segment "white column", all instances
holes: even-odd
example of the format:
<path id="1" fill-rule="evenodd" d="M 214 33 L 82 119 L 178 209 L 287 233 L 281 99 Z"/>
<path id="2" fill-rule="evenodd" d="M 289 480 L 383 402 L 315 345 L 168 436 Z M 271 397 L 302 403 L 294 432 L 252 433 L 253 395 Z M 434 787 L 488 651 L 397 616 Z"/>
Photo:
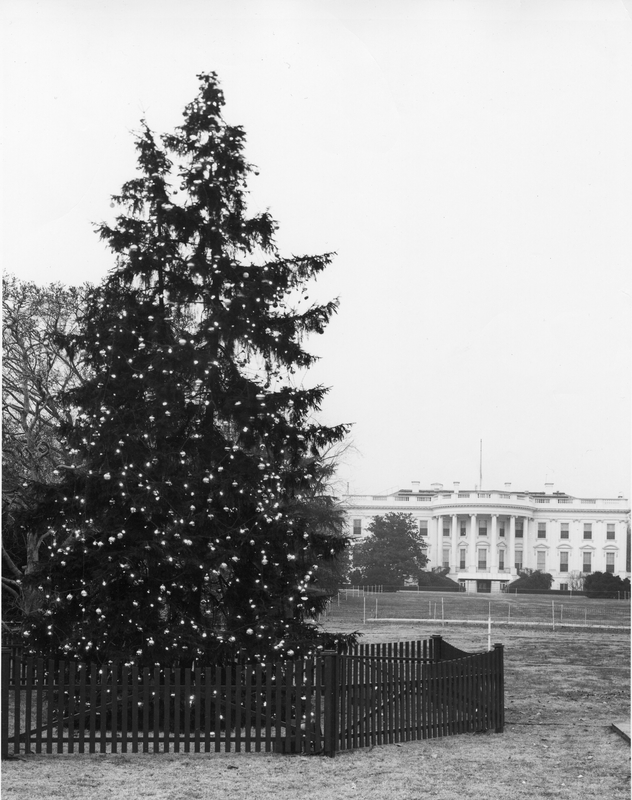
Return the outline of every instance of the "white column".
<path id="1" fill-rule="evenodd" d="M 436 521 L 436 551 L 435 562 L 434 566 L 442 566 L 443 545 L 442 516 L 437 514 Z"/>
<path id="2" fill-rule="evenodd" d="M 477 568 L 476 551 L 476 542 L 477 532 L 476 528 L 477 522 L 477 514 L 471 514 L 470 537 L 468 552 L 468 571 L 475 573 Z"/>
<path id="3" fill-rule="evenodd" d="M 535 569 L 535 565 L 530 564 L 535 556 L 531 556 L 531 550 L 529 545 L 528 547 L 529 536 L 530 518 L 525 515 L 523 526 L 523 569 L 527 568 L 531 568 Z"/>
<path id="4" fill-rule="evenodd" d="M 452 557 L 451 572 L 455 573 L 459 570 L 458 547 L 458 539 L 459 535 L 458 528 L 458 522 L 457 515 L 453 513 L 451 521 L 451 549 Z"/>
<path id="5" fill-rule="evenodd" d="M 515 539 L 516 521 L 515 515 L 510 516 L 509 545 L 508 551 L 509 555 L 509 563 L 505 566 L 510 570 L 510 574 L 515 574 L 515 557 L 516 543 Z"/>
<path id="6" fill-rule="evenodd" d="M 498 567 L 498 557 L 497 553 L 498 545 L 498 514 L 491 514 L 491 534 L 490 551 L 488 567 L 490 572 L 496 572 Z"/>

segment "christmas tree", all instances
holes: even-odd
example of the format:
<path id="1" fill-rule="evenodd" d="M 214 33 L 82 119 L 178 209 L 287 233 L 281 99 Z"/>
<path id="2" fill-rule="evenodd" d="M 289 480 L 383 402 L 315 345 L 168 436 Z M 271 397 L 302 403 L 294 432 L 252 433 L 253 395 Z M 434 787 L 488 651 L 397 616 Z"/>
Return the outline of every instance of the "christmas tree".
<path id="1" fill-rule="evenodd" d="M 347 426 L 323 427 L 314 418 L 327 389 L 294 387 L 291 375 L 315 361 L 302 345 L 306 334 L 322 333 L 338 303 L 308 304 L 304 286 L 330 263 L 330 255 L 282 258 L 274 242 L 276 224 L 267 212 L 248 217 L 245 200 L 246 180 L 253 169 L 244 158 L 244 130 L 226 124 L 222 116 L 224 101 L 215 73 L 201 75 L 199 96 L 185 108 L 184 121 L 172 134 L 156 137 L 144 122 L 137 139 L 138 173 L 112 200 L 119 212 L 113 225 L 101 225 L 98 232 L 116 256 L 115 266 L 89 299 L 79 334 L 64 342 L 72 357 L 81 359 L 92 377 L 64 398 L 76 411 L 74 422 L 61 432 L 74 459 L 25 524 L 48 531 L 52 557 L 35 581 L 46 605 L 24 631 L 35 650 L 102 662 L 115 659 L 141 664 L 219 661 L 241 654 L 254 658 L 299 656 L 331 644 L 335 637 L 313 623 L 328 599 L 318 588 L 318 565 L 336 557 L 348 544 L 340 532 L 341 515 L 313 490 L 326 469 L 321 452 L 346 436 Z"/>

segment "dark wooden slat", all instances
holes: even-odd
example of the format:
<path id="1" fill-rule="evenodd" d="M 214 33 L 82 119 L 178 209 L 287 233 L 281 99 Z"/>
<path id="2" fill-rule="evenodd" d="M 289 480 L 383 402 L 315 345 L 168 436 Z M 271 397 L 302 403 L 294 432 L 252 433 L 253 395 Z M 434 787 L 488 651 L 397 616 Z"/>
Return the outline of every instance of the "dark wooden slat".
<path id="1" fill-rule="evenodd" d="M 304 732 L 302 749 L 306 754 L 311 754 L 314 749 L 314 718 L 313 714 L 314 700 L 314 680 L 315 660 L 305 660 L 303 667 L 303 684 L 305 700 L 304 711 Z"/>
<path id="2" fill-rule="evenodd" d="M 294 661 L 286 661 L 284 665 L 283 675 L 284 679 L 284 695 L 285 704 L 284 713 L 285 723 L 284 752 L 288 753 L 292 753 L 292 726 L 293 718 L 292 703 L 294 692 Z M 282 710 L 277 709 L 277 714 Z"/>
<path id="3" fill-rule="evenodd" d="M 53 660 L 49 658 L 48 665 L 48 670 L 47 713 L 46 749 L 46 754 L 52 754 L 53 750 L 53 730 L 54 708 L 55 665 Z"/>
<path id="4" fill-rule="evenodd" d="M 231 751 L 232 711 L 232 707 L 234 695 L 233 688 L 233 670 L 231 664 L 227 664 L 225 668 L 225 690 L 224 717 L 224 747 L 226 753 Z"/>
<path id="5" fill-rule="evenodd" d="M 34 688 L 34 658 L 28 658 L 23 666 L 25 683 L 24 685 L 25 697 L 25 714 L 24 737 L 25 745 L 24 750 L 25 754 L 31 751 L 30 742 L 31 744 L 32 716 L 32 703 Z"/>
<path id="6" fill-rule="evenodd" d="M 166 753 L 170 752 L 171 737 L 171 716 L 172 704 L 171 691 L 172 687 L 171 680 L 172 669 L 168 667 L 164 669 L 164 673 L 162 690 L 163 700 L 163 752 Z"/>
<path id="7" fill-rule="evenodd" d="M 137 665 L 132 665 L 131 678 L 132 682 L 131 687 L 131 696 L 132 704 L 131 708 L 132 726 L 132 753 L 138 753 L 139 738 L 138 723 L 139 695 L 139 681 L 138 683 L 139 673 Z"/>
<path id="8" fill-rule="evenodd" d="M 111 666 L 110 673 L 110 683 L 111 689 L 109 694 L 111 713 L 111 723 L 110 727 L 111 733 L 111 753 L 117 753 L 118 749 L 118 731 L 120 714 L 119 713 L 120 706 L 119 699 L 119 676 L 120 668 L 118 662 L 114 662 Z"/>
<path id="9" fill-rule="evenodd" d="M 141 686 L 143 712 L 142 717 L 142 753 L 149 753 L 150 710 L 151 697 L 150 694 L 151 689 L 150 676 L 150 672 L 148 667 L 143 667 L 142 672 L 142 688 Z"/>
<path id="10" fill-rule="evenodd" d="M 108 693 L 108 667 L 102 666 L 99 671 L 100 677 L 100 752 L 104 754 L 107 750 L 106 746 L 107 730 L 107 725 Z"/>
<path id="11" fill-rule="evenodd" d="M 245 752 L 252 752 L 252 723 L 253 701 L 252 680 L 254 676 L 254 667 L 248 663 L 242 671 L 244 678 L 244 746 Z"/>
<path id="12" fill-rule="evenodd" d="M 176 667 L 173 671 L 174 682 L 173 687 L 174 700 L 173 711 L 174 731 L 173 735 L 174 743 L 174 752 L 180 752 L 181 736 L 180 725 L 182 700 L 181 681 L 181 667 Z"/>
<path id="13" fill-rule="evenodd" d="M 213 674 L 210 667 L 204 667 L 204 717 L 205 721 L 204 734 L 204 752 L 210 752 L 210 745 L 211 739 L 210 735 L 212 726 L 211 713 L 211 702 L 213 695 L 213 691 L 212 680 Z"/>
<path id="14" fill-rule="evenodd" d="M 11 672 L 13 679 L 13 706 L 14 710 L 13 715 L 14 722 L 13 739 L 13 751 L 15 755 L 21 753 L 20 736 L 21 732 L 20 728 L 21 724 L 21 687 L 20 683 L 21 667 L 21 659 L 19 655 L 16 655 L 11 658 Z"/>
<path id="15" fill-rule="evenodd" d="M 220 752 L 221 748 L 221 715 L 223 704 L 223 690 L 222 671 L 221 667 L 216 666 L 215 671 L 215 686 L 214 695 L 215 707 L 214 724 L 215 752 Z"/>
<path id="16" fill-rule="evenodd" d="M 129 667 L 123 664 L 121 670 L 121 753 L 128 753 L 128 744 L 129 734 L 128 725 L 129 719 L 128 715 L 129 699 Z"/>
<path id="17" fill-rule="evenodd" d="M 191 669 L 188 667 L 184 669 L 184 684 L 183 721 L 184 752 L 190 753 L 191 735 L 190 725 L 191 711 Z"/>
<path id="18" fill-rule="evenodd" d="M 342 669 L 339 670 L 340 692 L 345 694 L 345 702 L 340 701 L 340 730 L 341 740 L 340 745 L 341 749 L 352 749 L 353 723 L 353 696 L 354 692 L 353 681 L 353 659 L 342 658 L 341 663 Z"/>
<path id="19" fill-rule="evenodd" d="M 153 753 L 160 753 L 160 726 L 161 714 L 161 702 L 162 698 L 161 687 L 161 670 L 159 666 L 154 666 L 152 706 L 153 710 Z M 167 739 L 167 733 L 165 730 L 164 735 Z M 163 719 L 163 727 L 164 725 L 164 717 Z"/>
<path id="20" fill-rule="evenodd" d="M 404 666 L 404 741 L 410 741 L 412 737 L 411 734 L 411 711 L 410 711 L 412 691 L 411 682 L 411 665 L 410 642 L 404 642 L 404 656 L 405 659 Z"/>
<path id="21" fill-rule="evenodd" d="M 323 675 L 323 661 L 321 657 L 317 655 L 314 665 L 314 741 L 313 745 L 315 753 L 320 753 L 323 746 L 324 719 L 322 697 Z"/>
<path id="22" fill-rule="evenodd" d="M 234 715 L 235 737 L 235 752 L 241 752 L 242 728 L 242 699 L 244 679 L 244 667 L 236 664 L 234 674 Z"/>
<path id="23" fill-rule="evenodd" d="M 74 753 L 74 748 L 75 742 L 74 738 L 75 716 L 75 692 L 76 670 L 76 662 L 70 661 L 68 667 L 68 754 Z"/>
<path id="24" fill-rule="evenodd" d="M 272 709 L 273 687 L 273 682 L 274 668 L 272 662 L 266 662 L 265 667 L 265 751 L 268 752 L 272 749 Z"/>
<path id="25" fill-rule="evenodd" d="M 368 720 L 368 705 L 367 701 L 368 679 L 368 669 L 369 663 L 367 658 L 362 658 L 358 665 L 359 679 L 359 696 L 358 700 L 359 710 L 359 722 L 358 737 L 359 747 L 368 747 L 368 742 L 369 727 Z"/>
<path id="26" fill-rule="evenodd" d="M 255 752 L 261 752 L 262 736 L 262 706 L 263 702 L 262 665 L 257 663 L 254 669 L 254 691 L 255 703 L 254 730 Z"/>
<path id="27" fill-rule="evenodd" d="M 37 687 L 35 690 L 36 714 L 36 727 L 35 752 L 39 755 L 42 751 L 43 708 L 45 677 L 45 668 L 43 659 L 38 658 L 36 662 L 36 673 Z"/>
<path id="28" fill-rule="evenodd" d="M 202 673 L 200 668 L 196 666 L 193 674 L 194 680 L 194 752 L 198 754 L 201 750 L 201 710 L 203 697 L 202 684 Z"/>
<path id="29" fill-rule="evenodd" d="M 384 708 L 383 703 L 383 680 L 384 680 L 382 667 L 383 663 L 379 657 L 375 657 L 375 682 L 376 688 L 375 717 L 376 744 L 380 745 L 384 743 L 384 721 L 383 712 Z"/>
<path id="30" fill-rule="evenodd" d="M 274 713 L 276 717 L 275 724 L 275 749 L 278 751 L 281 747 L 281 734 L 282 714 L 281 714 L 283 695 L 282 696 L 283 678 L 283 665 L 279 662 L 277 662 L 275 670 L 275 689 L 274 696 L 275 702 L 274 709 Z"/>

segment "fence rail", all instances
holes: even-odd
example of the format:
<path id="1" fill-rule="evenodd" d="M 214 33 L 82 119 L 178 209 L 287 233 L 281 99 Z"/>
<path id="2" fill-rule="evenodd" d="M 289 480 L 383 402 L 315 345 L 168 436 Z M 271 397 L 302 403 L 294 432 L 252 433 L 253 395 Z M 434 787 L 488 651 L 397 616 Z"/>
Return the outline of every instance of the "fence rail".
<path id="1" fill-rule="evenodd" d="M 2 652 L 2 756 L 6 757 L 12 744 L 13 753 L 71 754 L 76 753 L 256 752 L 321 753 L 332 756 L 340 750 L 488 729 L 503 730 L 503 646 L 486 653 L 466 654 L 435 635 L 431 640 L 358 646 L 347 653 L 326 652 L 314 658 L 273 663 L 184 668 L 141 668 L 114 663 L 103 667 L 75 662 L 25 658 L 4 648 Z"/>

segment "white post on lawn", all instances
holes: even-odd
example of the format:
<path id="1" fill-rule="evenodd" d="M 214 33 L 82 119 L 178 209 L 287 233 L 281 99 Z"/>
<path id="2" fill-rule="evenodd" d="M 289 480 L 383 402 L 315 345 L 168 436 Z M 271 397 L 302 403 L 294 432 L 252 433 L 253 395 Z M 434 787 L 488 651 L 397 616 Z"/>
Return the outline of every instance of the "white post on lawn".
<path id="1" fill-rule="evenodd" d="M 554 604 L 554 600 L 552 600 L 552 627 L 554 631 L 555 629 L 555 615 Z"/>

